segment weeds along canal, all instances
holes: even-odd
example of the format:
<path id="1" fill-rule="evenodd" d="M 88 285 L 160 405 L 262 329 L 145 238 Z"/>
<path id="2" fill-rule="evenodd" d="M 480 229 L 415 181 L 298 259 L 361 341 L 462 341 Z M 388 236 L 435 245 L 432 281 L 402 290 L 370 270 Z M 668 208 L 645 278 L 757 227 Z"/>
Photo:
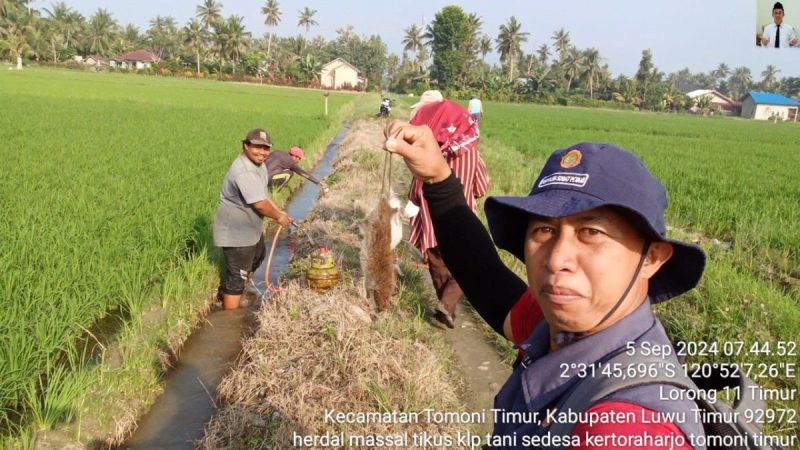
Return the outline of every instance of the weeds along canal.
<path id="1" fill-rule="evenodd" d="M 193 449 L 195 442 L 204 436 L 204 427 L 215 411 L 218 385 L 233 363 L 241 350 L 241 340 L 249 331 L 253 310 L 249 308 L 241 308 L 236 310 L 211 312 L 203 325 L 188 338 L 173 369 L 167 375 L 163 393 L 151 408 L 139 421 L 138 427 L 132 436 L 122 448 L 143 449 Z M 320 187 L 313 183 L 305 182 L 303 188 L 291 198 L 286 210 L 297 222 L 301 222 L 311 210 L 319 196 Z M 285 230 L 279 238 L 271 261 L 270 284 L 277 285 L 278 279 L 285 271 L 293 253 L 293 235 Z M 334 139 L 328 146 L 322 158 L 313 171 L 314 176 L 321 179 L 331 174 L 333 170 L 332 163 L 340 145 L 350 128 L 350 124 L 344 124 Z M 260 292 L 267 292 L 265 278 L 266 260 L 253 277 L 256 287 Z M 272 236 L 266 236 L 269 251 Z"/>

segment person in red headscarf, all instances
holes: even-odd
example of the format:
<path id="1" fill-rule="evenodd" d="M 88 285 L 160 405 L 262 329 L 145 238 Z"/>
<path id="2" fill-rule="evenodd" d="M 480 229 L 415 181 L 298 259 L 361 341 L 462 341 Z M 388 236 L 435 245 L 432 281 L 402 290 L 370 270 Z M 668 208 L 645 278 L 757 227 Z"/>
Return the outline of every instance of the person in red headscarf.
<path id="1" fill-rule="evenodd" d="M 418 103 L 410 121 L 411 125 L 426 125 L 431 129 L 449 166 L 462 183 L 464 196 L 470 208 L 476 212 L 476 199 L 483 197 L 487 192 L 489 181 L 487 169 L 478 152 L 479 141 L 477 123 L 465 108 L 454 102 L 442 98 L 438 91 L 428 91 L 421 97 L 423 101 L 428 93 L 433 92 L 438 95 L 427 95 L 433 101 Z M 411 218 L 411 231 L 409 242 L 413 245 L 425 256 L 438 300 L 434 313 L 434 318 L 450 328 L 454 328 L 457 303 L 463 292 L 443 261 L 433 229 L 429 209 L 422 193 L 422 181 L 415 177 L 410 185 L 409 200 L 419 208 L 419 213 Z"/>

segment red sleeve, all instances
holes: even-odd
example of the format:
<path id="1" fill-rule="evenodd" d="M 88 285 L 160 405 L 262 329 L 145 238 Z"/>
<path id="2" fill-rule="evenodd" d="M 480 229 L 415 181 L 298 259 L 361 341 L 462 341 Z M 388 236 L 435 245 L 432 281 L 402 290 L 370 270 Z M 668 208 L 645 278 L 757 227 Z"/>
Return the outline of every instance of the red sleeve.
<path id="1" fill-rule="evenodd" d="M 634 404 L 620 402 L 606 402 L 593 405 L 586 413 L 628 413 L 632 420 L 622 421 L 624 423 L 604 423 L 612 421 L 590 425 L 583 423 L 579 423 L 572 434 L 581 438 L 580 445 L 570 447 L 571 450 L 595 450 L 608 448 L 638 450 L 663 450 L 667 449 L 688 450 L 693 450 L 693 447 L 679 427 L 673 423 L 667 422 L 661 417 L 659 412 Z M 647 434 L 649 442 L 657 442 L 660 436 L 666 446 L 645 445 L 641 446 L 627 445 L 620 445 L 621 442 L 631 442 L 631 438 L 643 437 Z M 617 445 L 611 446 L 613 441 L 605 441 L 605 446 L 598 437 L 615 435 L 621 441 L 616 441 Z M 646 418 L 648 423 L 642 423 L 642 418 Z M 589 437 L 593 438 L 593 442 L 587 442 Z M 682 441 L 686 445 L 678 446 Z M 680 440 L 681 435 L 684 439 Z"/>
<path id="2" fill-rule="evenodd" d="M 516 344 L 520 344 L 528 338 L 536 326 L 543 318 L 542 312 L 538 304 L 528 288 L 514 305 L 509 313 L 513 342 Z"/>

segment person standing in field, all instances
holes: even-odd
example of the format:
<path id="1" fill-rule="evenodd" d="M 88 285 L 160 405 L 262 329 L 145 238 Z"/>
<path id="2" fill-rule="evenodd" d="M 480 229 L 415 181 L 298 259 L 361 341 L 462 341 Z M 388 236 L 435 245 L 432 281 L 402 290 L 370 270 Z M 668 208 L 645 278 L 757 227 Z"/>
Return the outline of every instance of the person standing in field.
<path id="1" fill-rule="evenodd" d="M 312 182 L 322 187 L 324 191 L 327 191 L 327 185 L 324 180 L 320 180 L 299 166 L 299 162 L 304 158 L 304 151 L 299 146 L 295 146 L 290 149 L 288 154 L 281 151 L 271 151 L 269 156 L 266 161 L 266 165 L 269 176 L 269 186 L 271 190 L 281 187 L 287 183 L 291 177 L 293 173 L 297 173 Z"/>
<path id="2" fill-rule="evenodd" d="M 762 47 L 773 48 L 784 48 L 795 47 L 798 42 L 798 38 L 797 34 L 792 26 L 787 24 L 783 21 L 785 14 L 783 6 L 781 2 L 776 2 L 773 7 L 772 14 L 774 22 L 765 26 L 761 38 L 761 43 Z"/>
<path id="3" fill-rule="evenodd" d="M 411 120 L 412 124 L 426 126 L 433 130 L 441 153 L 449 167 L 462 183 L 462 197 L 474 213 L 477 199 L 484 196 L 488 188 L 489 179 L 486 167 L 478 152 L 477 124 L 463 107 L 449 100 L 444 100 L 439 91 L 427 91 L 421 97 L 421 101 L 413 106 L 414 112 Z M 434 313 L 434 318 L 449 328 L 455 328 L 456 305 L 463 292 L 443 261 L 434 232 L 427 203 L 423 194 L 423 181 L 415 176 L 410 186 L 409 201 L 419 208 L 419 214 L 411 217 L 411 232 L 409 240 L 425 257 L 438 300 Z"/>
<path id="4" fill-rule="evenodd" d="M 534 419 L 514 420 L 515 415 L 500 416 L 493 433 L 497 437 L 555 437 L 559 440 L 541 447 L 580 450 L 594 448 L 633 448 L 628 444 L 616 445 L 607 440 L 632 439 L 646 435 L 663 441 L 665 446 L 645 444 L 646 448 L 704 449 L 697 439 L 705 436 L 703 425 L 692 411 L 699 407 L 670 383 L 641 384 L 614 392 L 595 401 L 580 404 L 586 413 L 576 422 L 558 415 L 579 411 L 561 409 L 579 388 L 593 386 L 596 377 L 580 368 L 598 367 L 655 346 L 671 347 L 670 339 L 650 306 L 687 292 L 697 285 L 705 268 L 705 253 L 697 246 L 667 238 L 664 214 L 667 204 L 666 190 L 635 154 L 610 144 L 582 143 L 552 152 L 527 197 L 489 197 L 485 207 L 491 238 L 462 195 L 462 183 L 441 154 L 439 141 L 430 127 L 395 121 L 386 126 L 385 150 L 401 155 L 416 178 L 424 182 L 423 190 L 441 255 L 475 309 L 499 333 L 516 344 L 524 356 L 495 398 L 494 409 Z M 510 252 L 526 265 L 527 283 L 504 265 L 494 245 Z M 680 363 L 673 353 L 660 359 L 680 374 Z M 623 374 L 636 367 L 636 357 L 616 363 Z M 624 421 L 603 420 L 587 421 L 588 417 L 613 417 L 626 416 Z M 564 431 L 563 425 L 575 427 Z"/>
<path id="5" fill-rule="evenodd" d="M 272 145 L 271 137 L 265 129 L 257 128 L 248 132 L 242 143 L 242 151 L 231 165 L 222 183 L 218 207 L 214 218 L 213 231 L 214 244 L 222 249 L 225 257 L 226 267 L 218 291 L 221 295 L 224 309 L 235 309 L 239 307 L 246 282 L 264 259 L 265 251 L 263 228 L 263 217 L 270 217 L 283 226 L 288 226 L 294 220 L 272 200 L 268 193 L 268 182 L 269 178 L 265 162 L 269 156 Z"/>
<path id="6" fill-rule="evenodd" d="M 477 95 L 472 95 L 468 105 L 468 109 L 475 122 L 478 124 L 484 112 L 481 100 L 477 98 Z"/>

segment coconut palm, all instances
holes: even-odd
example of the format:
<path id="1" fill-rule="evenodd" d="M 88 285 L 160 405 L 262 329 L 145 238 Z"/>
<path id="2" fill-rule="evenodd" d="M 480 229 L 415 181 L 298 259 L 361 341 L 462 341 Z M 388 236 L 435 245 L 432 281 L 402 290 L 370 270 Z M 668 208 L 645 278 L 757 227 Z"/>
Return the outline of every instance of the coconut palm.
<path id="1" fill-rule="evenodd" d="M 513 15 L 509 20 L 508 24 L 501 25 L 499 28 L 499 34 L 496 40 L 497 45 L 496 49 L 500 54 L 500 58 L 502 62 L 508 62 L 509 66 L 509 80 L 513 80 L 515 75 L 514 64 L 518 59 L 521 53 L 520 44 L 527 41 L 528 32 L 521 32 L 521 25 Z"/>
<path id="2" fill-rule="evenodd" d="M 141 47 L 142 38 L 140 36 L 138 28 L 133 25 L 128 24 L 122 32 L 118 33 L 110 46 L 110 50 L 112 54 L 120 55 Z"/>
<path id="3" fill-rule="evenodd" d="M 175 54 L 177 49 L 177 44 L 180 37 L 175 19 L 169 16 L 158 16 L 150 20 L 150 27 L 146 33 L 151 48 L 160 59 Z"/>
<path id="4" fill-rule="evenodd" d="M 196 60 L 196 69 L 199 74 L 200 71 L 200 66 L 201 60 L 200 51 L 204 48 L 204 44 L 208 38 L 208 34 L 198 19 L 194 18 L 183 28 L 183 43 L 189 46 L 195 52 Z"/>
<path id="5" fill-rule="evenodd" d="M 297 25 L 306 28 L 306 39 L 309 30 L 311 26 L 320 25 L 312 17 L 317 13 L 317 10 L 313 10 L 306 6 L 303 11 L 299 11 L 299 20 Z"/>
<path id="6" fill-rule="evenodd" d="M 548 59 L 551 54 L 548 46 L 545 42 L 536 50 L 537 56 L 538 61 L 541 67 L 546 67 Z"/>
<path id="7" fill-rule="evenodd" d="M 16 59 L 16 68 L 19 70 L 23 69 L 22 62 L 23 57 L 32 53 L 32 49 L 28 41 L 29 35 L 33 29 L 32 20 L 32 15 L 24 9 L 19 9 L 7 7 L 6 12 L 6 23 L 0 22 L 0 50 L 5 50 L 11 57 Z"/>
<path id="8" fill-rule="evenodd" d="M 51 25 L 50 45 L 53 56 L 53 62 L 58 62 L 58 50 L 69 46 L 72 33 L 77 32 L 72 21 L 75 12 L 62 1 L 53 4 L 50 8 L 43 8 L 43 11 L 48 14 Z"/>
<path id="9" fill-rule="evenodd" d="M 205 27 L 206 31 L 210 31 L 211 28 L 216 20 L 222 18 L 221 11 L 223 5 L 213 0 L 205 0 L 203 4 L 196 7 L 196 16 Z"/>
<path id="10" fill-rule="evenodd" d="M 481 38 L 479 44 L 479 52 L 481 55 L 483 61 L 485 62 L 485 56 L 492 51 L 492 41 L 490 36 L 484 34 Z"/>
<path id="11" fill-rule="evenodd" d="M 414 53 L 417 60 L 417 65 L 415 65 L 414 70 L 419 70 L 419 62 L 418 58 L 420 50 L 425 45 L 423 42 L 423 34 L 421 28 L 414 24 L 413 24 L 404 30 L 405 34 L 402 42 L 404 51 L 410 51 Z"/>
<path id="12" fill-rule="evenodd" d="M 717 80 L 717 86 L 719 86 L 719 83 L 728 77 L 730 73 L 729 67 L 724 63 L 720 63 L 716 70 L 712 70 L 711 75 Z"/>
<path id="13" fill-rule="evenodd" d="M 267 0 L 265 5 L 261 7 L 261 11 L 265 16 L 265 25 L 270 28 L 275 27 L 280 23 L 281 17 L 280 19 L 281 14 L 277 0 Z M 268 41 L 267 58 L 269 61 L 271 50 L 271 44 L 274 32 L 270 31 Z"/>
<path id="14" fill-rule="evenodd" d="M 738 67 L 733 70 L 729 79 L 730 92 L 734 98 L 738 99 L 748 92 L 752 84 L 752 75 L 750 69 L 746 67 Z"/>
<path id="15" fill-rule="evenodd" d="M 568 93 L 569 91 L 573 80 L 581 71 L 584 65 L 584 55 L 575 47 L 570 47 L 563 62 L 563 69 L 565 74 L 568 78 L 566 89 Z"/>
<path id="16" fill-rule="evenodd" d="M 593 98 L 593 89 L 596 81 L 602 69 L 601 65 L 603 58 L 600 56 L 598 48 L 591 48 L 584 51 L 583 56 L 583 67 L 586 75 L 587 75 L 589 84 L 590 98 Z"/>
<path id="17" fill-rule="evenodd" d="M 776 82 L 776 75 L 781 71 L 773 65 L 768 65 L 765 70 L 761 72 L 762 80 L 762 86 L 767 90 L 773 90 L 773 86 Z"/>
<path id="18" fill-rule="evenodd" d="M 227 52 L 234 66 L 234 73 L 235 71 L 235 67 L 239 64 L 241 53 L 247 49 L 251 41 L 250 42 L 251 33 L 247 32 L 243 24 L 244 17 L 233 15 L 226 20 L 227 44 Z"/>
<path id="19" fill-rule="evenodd" d="M 559 57 L 560 61 L 564 60 L 568 51 L 570 47 L 570 43 L 569 32 L 562 27 L 554 33 L 552 37 L 550 38 L 554 40 L 554 45 L 559 53 Z"/>
<path id="20" fill-rule="evenodd" d="M 100 55 L 106 56 L 108 51 L 110 42 L 113 41 L 118 26 L 116 21 L 106 9 L 99 8 L 89 20 L 87 30 L 89 42 L 89 50 Z"/>

